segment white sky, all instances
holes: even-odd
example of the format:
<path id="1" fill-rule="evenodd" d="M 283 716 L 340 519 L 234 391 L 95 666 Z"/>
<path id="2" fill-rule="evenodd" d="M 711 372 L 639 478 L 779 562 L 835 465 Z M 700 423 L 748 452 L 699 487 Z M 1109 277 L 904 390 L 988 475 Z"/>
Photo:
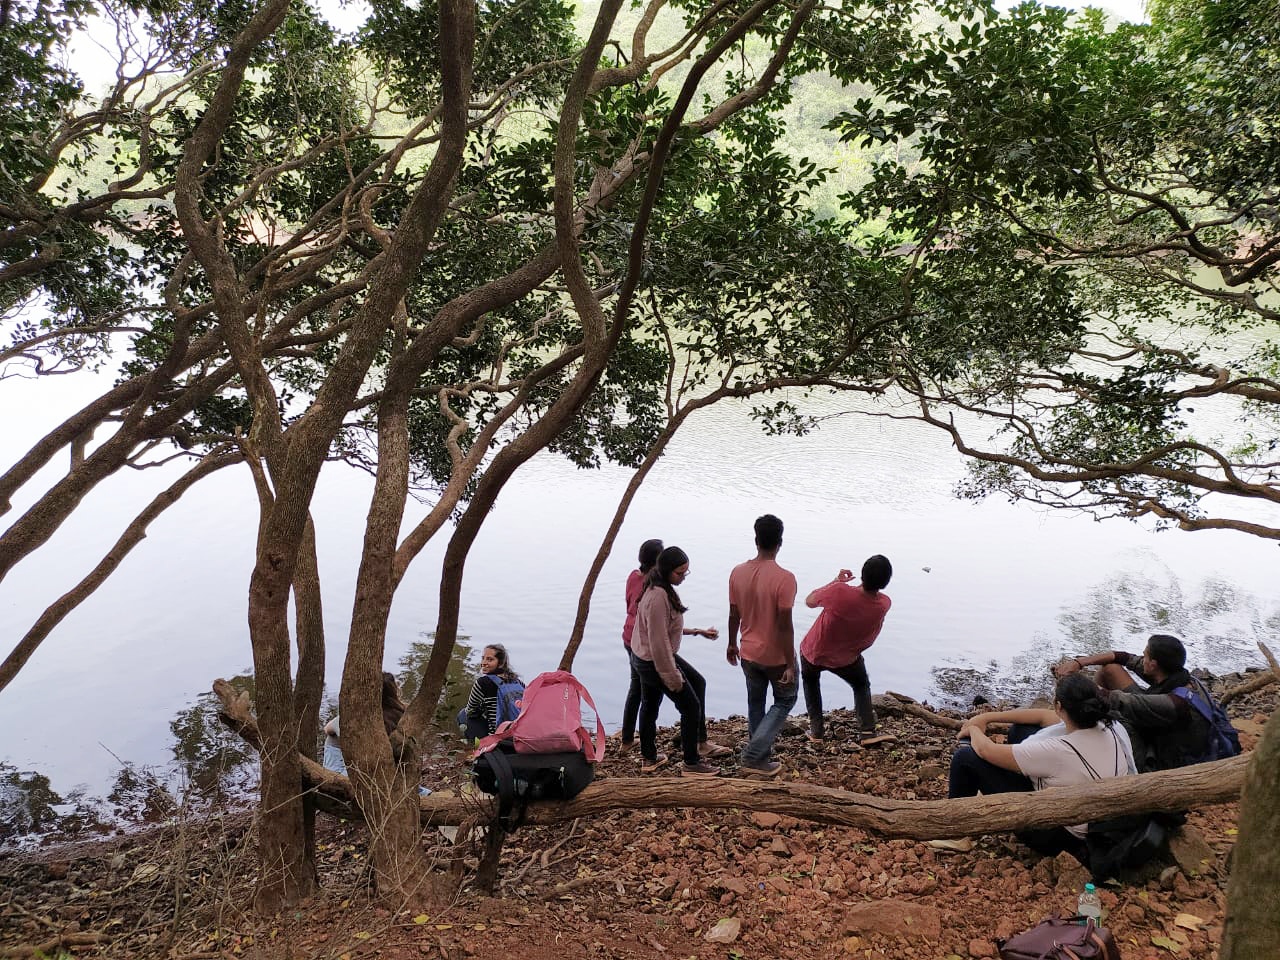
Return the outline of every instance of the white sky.
<path id="1" fill-rule="evenodd" d="M 113 80 L 115 71 L 115 56 L 112 46 L 112 28 L 104 21 L 99 21 L 102 30 L 95 29 L 79 36 L 72 42 L 72 61 L 78 73 L 84 78 L 87 89 L 91 92 L 105 88 Z M 367 17 L 370 9 L 365 0 L 315 0 L 316 4 L 333 25 L 344 31 L 354 31 Z M 1125 20 L 1141 21 L 1145 19 L 1144 0 L 1094 0 L 1089 4 Z M 1082 9 L 1086 3 L 1064 3 L 1068 7 Z M 1012 6 L 1016 0 L 1001 0 L 1000 6 Z"/>

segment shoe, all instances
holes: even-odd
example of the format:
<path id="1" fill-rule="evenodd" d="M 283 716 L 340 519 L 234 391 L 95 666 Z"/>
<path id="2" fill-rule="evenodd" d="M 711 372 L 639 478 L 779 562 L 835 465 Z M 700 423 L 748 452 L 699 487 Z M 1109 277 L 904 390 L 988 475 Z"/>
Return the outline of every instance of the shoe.
<path id="1" fill-rule="evenodd" d="M 660 752 L 654 760 L 642 759 L 640 769 L 642 774 L 656 771 L 666 765 L 668 761 L 668 755 Z"/>
<path id="2" fill-rule="evenodd" d="M 752 765 L 742 764 L 739 770 L 740 775 L 745 777 L 767 779 L 777 777 L 782 769 L 782 765 L 777 761 L 767 760 L 759 765 Z"/>
<path id="3" fill-rule="evenodd" d="M 805 734 L 808 741 L 816 743 L 824 741 L 824 735 L 817 735 L 813 733 L 812 729 L 806 729 Z"/>
<path id="4" fill-rule="evenodd" d="M 968 853 L 974 849 L 974 842 L 971 838 L 963 837 L 964 838 L 946 839 L 936 839 L 927 842 L 927 846 L 934 849 L 952 852 Z"/>
<path id="5" fill-rule="evenodd" d="M 717 758 L 731 755 L 733 751 L 727 747 L 710 741 L 706 741 L 699 744 L 698 749 L 699 756 L 703 758 Z"/>
<path id="6" fill-rule="evenodd" d="M 620 738 L 613 744 L 619 754 L 627 754 L 635 747 L 635 740 L 628 741 Z"/>
<path id="7" fill-rule="evenodd" d="M 885 734 L 861 738 L 860 742 L 863 747 L 867 747 L 896 742 L 896 737 Z"/>
<path id="8" fill-rule="evenodd" d="M 701 760 L 695 764 L 684 763 L 682 766 L 682 774 L 686 776 L 699 777 L 716 777 L 720 775 L 721 771 L 719 767 L 708 764 Z"/>

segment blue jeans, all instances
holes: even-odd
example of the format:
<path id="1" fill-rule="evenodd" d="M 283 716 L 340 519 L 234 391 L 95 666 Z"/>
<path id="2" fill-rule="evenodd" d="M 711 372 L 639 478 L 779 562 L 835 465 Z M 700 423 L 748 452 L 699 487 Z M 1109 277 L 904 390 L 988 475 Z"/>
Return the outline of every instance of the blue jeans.
<path id="1" fill-rule="evenodd" d="M 673 692 L 665 686 L 653 662 L 640 658 L 633 652 L 630 658 L 643 688 L 638 720 L 638 731 L 642 758 L 651 762 L 657 757 L 656 736 L 656 724 L 663 695 L 669 698 L 679 710 L 681 721 L 681 744 L 684 763 L 692 765 L 699 763 L 698 744 L 706 735 L 704 702 L 706 683 L 704 677 L 683 659 L 677 656 L 675 662 L 683 677 L 684 683 L 679 691 Z"/>
<path id="2" fill-rule="evenodd" d="M 749 740 L 742 752 L 741 762 L 748 766 L 758 766 L 768 761 L 775 741 L 798 699 L 799 685 L 794 678 L 790 684 L 781 683 L 784 666 L 766 667 L 744 659 L 741 662 L 747 689 Z M 765 712 L 766 695 L 772 687 L 773 705 Z"/>

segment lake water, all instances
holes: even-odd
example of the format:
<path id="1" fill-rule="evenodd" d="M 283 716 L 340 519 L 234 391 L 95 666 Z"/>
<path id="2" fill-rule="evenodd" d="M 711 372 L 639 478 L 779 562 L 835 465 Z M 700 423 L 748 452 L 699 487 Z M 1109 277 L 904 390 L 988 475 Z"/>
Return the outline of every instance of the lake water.
<path id="1" fill-rule="evenodd" d="M 1220 671 L 1262 662 L 1254 643 L 1274 636 L 1280 623 L 1275 591 L 1276 543 L 1230 532 L 1156 533 L 1135 524 L 1048 512 L 1000 501 L 963 502 L 951 493 L 965 467 L 942 436 L 920 425 L 855 416 L 832 419 L 817 433 L 801 438 L 765 438 L 737 406 L 721 406 L 692 421 L 641 490 L 596 592 L 587 634 L 575 666 L 612 730 L 619 722 L 627 675 L 620 639 L 623 585 L 640 541 L 655 536 L 683 547 L 691 557 L 691 576 L 681 590 L 689 625 L 726 627 L 728 571 L 753 555 L 752 520 L 772 511 L 787 523 L 780 563 L 796 572 L 802 595 L 876 552 L 894 563 L 893 610 L 867 660 L 874 690 L 940 698 L 936 667 L 975 667 L 992 687 L 1034 673 L 1056 652 L 1112 648 L 1138 650 L 1155 629 L 1182 635 L 1198 663 Z M 0 773 L 39 771 L 61 795 L 80 784 L 92 794 L 109 790 L 125 764 L 166 765 L 214 679 L 249 673 L 246 598 L 257 509 L 246 469 L 208 479 L 161 518 L 108 583 L 59 627 L 0 698 Z M 525 679 L 556 665 L 571 627 L 580 585 L 630 473 L 617 467 L 584 472 L 549 456 L 528 464 L 504 492 L 469 558 L 460 626 L 472 648 L 503 641 Z M 45 606 L 85 574 L 128 521 L 175 473 L 155 470 L 120 474 L 91 495 L 71 522 L 0 585 L 0 635 L 15 643 Z M 315 499 L 328 637 L 327 682 L 337 691 L 370 478 L 335 464 L 327 469 Z M 434 629 L 442 536 L 415 563 L 395 600 L 386 663 L 393 670 Z M 0 452 L 6 465 L 76 400 L 66 387 L 9 382 Z M 683 652 L 708 677 L 708 714 L 725 716 L 745 711 L 742 675 L 724 662 L 723 643 L 687 637 Z M 829 709 L 853 704 L 850 690 L 828 677 L 823 696 Z M 815 617 L 801 605 L 796 614 L 798 639 Z M 426 510 L 414 503 L 410 524 Z M 662 723 L 676 717 L 666 704 Z"/>

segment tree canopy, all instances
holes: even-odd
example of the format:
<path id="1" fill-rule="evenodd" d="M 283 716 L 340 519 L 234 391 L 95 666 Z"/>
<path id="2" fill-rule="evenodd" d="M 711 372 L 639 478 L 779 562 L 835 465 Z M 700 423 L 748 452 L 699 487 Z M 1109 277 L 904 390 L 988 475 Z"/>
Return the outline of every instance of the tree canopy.
<path id="1" fill-rule="evenodd" d="M 76 603 L 102 583 L 162 509 L 215 468 L 243 466 L 259 497 L 257 552 L 247 595 L 262 762 L 261 905 L 271 910 L 306 894 L 316 882 L 298 759 L 314 745 L 325 649 L 310 497 L 327 462 L 346 459 L 375 474 L 339 701 L 354 794 L 378 829 L 371 853 L 377 882 L 404 898 L 420 887 L 414 750 L 432 718 L 455 643 L 467 553 L 505 485 L 536 452 L 552 449 L 587 467 L 607 460 L 647 469 L 687 413 L 722 397 L 754 397 L 767 429 L 804 429 L 803 411 L 767 395 L 783 387 L 909 392 L 923 416 L 982 461 L 974 489 L 1275 534 L 1270 527 L 1200 517 L 1194 496 L 1207 489 L 1274 500 L 1274 430 L 1199 440 L 1187 404 L 1217 398 L 1274 416 L 1275 374 L 1275 20 L 1258 4 L 1156 6 L 1151 26 L 1119 26 L 1027 4 L 1002 14 L 982 2 L 883 0 L 847 5 L 652 0 L 622 29 L 619 0 L 601 2 L 583 39 L 572 7 L 556 0 L 489 5 L 374 0 L 366 25 L 346 36 L 304 2 L 223 3 L 14 0 L 0 47 L 7 104 L 0 148 L 0 297 L 10 341 L 0 354 L 0 375 L 111 368 L 117 381 L 0 474 L 0 512 L 62 450 L 71 465 L 0 533 L 0 579 L 47 541 L 90 491 L 129 466 L 181 458 L 191 469 L 123 531 L 114 549 L 27 631 L 0 667 L 1 689 Z M 377 708 L 388 610 L 406 569 L 437 534 L 446 538 L 434 645 L 408 712 L 390 735 Z M 832 174 L 786 139 L 791 100 L 817 78 L 849 93 L 824 123 L 863 153 L 868 167 L 834 218 L 820 216 L 812 199 Z M 97 94 L 63 64 L 71 35 L 89 28 L 116 41 L 115 81 Z M 1011 434 L 998 452 L 967 444 L 946 409 L 994 419 Z M 403 538 L 400 529 L 410 489 L 430 499 L 430 513 Z M 1256 332 L 1257 349 L 1217 359 L 1218 337 Z M 1266 77 L 1246 84 L 1241 61 Z"/>

